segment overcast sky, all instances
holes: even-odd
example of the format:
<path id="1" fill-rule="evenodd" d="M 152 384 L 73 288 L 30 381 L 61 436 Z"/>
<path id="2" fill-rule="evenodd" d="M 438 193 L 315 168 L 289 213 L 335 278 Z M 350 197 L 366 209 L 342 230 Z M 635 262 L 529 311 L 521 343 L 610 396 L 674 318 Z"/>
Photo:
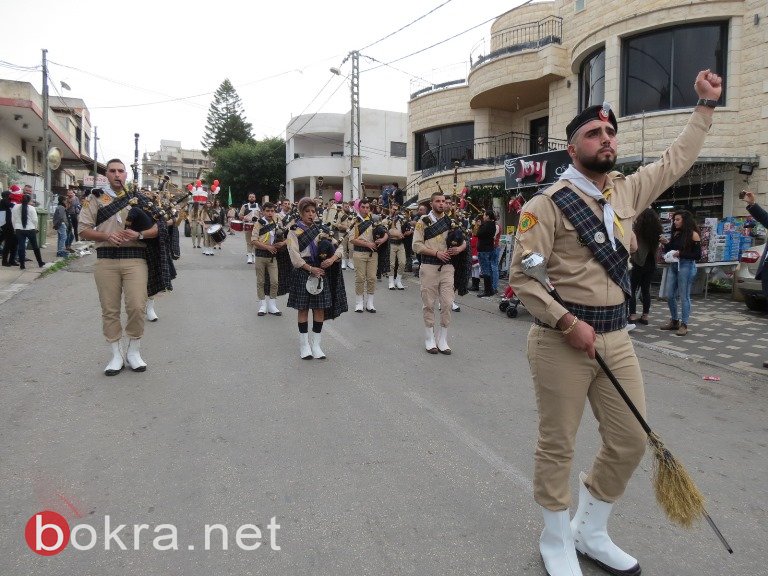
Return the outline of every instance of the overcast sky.
<path id="1" fill-rule="evenodd" d="M 30 82 L 41 92 L 41 49 L 48 49 L 51 94 L 83 98 L 99 134 L 98 159 L 120 157 L 130 164 L 134 154 L 134 133 L 140 133 L 139 153 L 158 151 L 161 139 L 180 140 L 184 148 L 199 149 L 213 92 L 228 77 L 241 98 L 257 139 L 285 136 L 285 128 L 292 116 L 317 112 L 346 113 L 350 108 L 349 64 L 341 62 L 352 49 L 373 60 L 361 56 L 360 106 L 405 112 L 414 81 L 441 81 L 466 77 L 469 55 L 486 52 L 493 18 L 525 2 L 518 0 L 391 0 L 379 3 L 356 0 L 249 2 L 245 0 L 189 1 L 135 0 L 131 3 L 6 0 L 3 4 L 3 34 L 0 40 L 0 78 Z M 343 76 L 331 75 L 329 67 L 339 67 Z M 35 69 L 18 70 L 7 63 Z M 61 81 L 72 87 L 70 92 L 62 89 Z"/>

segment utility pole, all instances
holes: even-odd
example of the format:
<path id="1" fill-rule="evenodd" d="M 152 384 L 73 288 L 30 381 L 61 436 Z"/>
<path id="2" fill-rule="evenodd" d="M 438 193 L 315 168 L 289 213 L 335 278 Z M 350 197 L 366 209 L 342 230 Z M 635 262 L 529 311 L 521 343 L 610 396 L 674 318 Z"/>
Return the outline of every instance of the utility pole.
<path id="1" fill-rule="evenodd" d="M 351 92 L 351 106 L 350 113 L 351 121 L 350 144 L 350 156 L 351 160 L 350 171 L 352 198 L 354 200 L 361 198 L 362 194 L 361 186 L 362 178 L 362 170 L 360 148 L 360 102 L 359 83 L 360 79 L 359 60 L 359 51 L 350 52 L 352 71 L 350 80 Z"/>
<path id="2" fill-rule="evenodd" d="M 42 205 L 47 207 L 49 202 L 49 195 L 51 192 L 51 174 L 48 155 L 50 148 L 49 113 L 49 96 L 48 83 L 47 60 L 47 49 L 42 49 L 42 85 L 43 107 L 43 143 L 44 147 L 43 156 L 44 180 L 43 203 Z"/>
<path id="3" fill-rule="evenodd" d="M 135 149 L 133 169 L 134 184 L 133 188 L 136 193 L 139 189 L 139 168 L 138 170 L 139 149 L 138 145 L 139 139 L 139 133 L 134 133 L 135 141 Z"/>
<path id="4" fill-rule="evenodd" d="M 93 168 L 94 175 L 93 188 L 96 188 L 97 184 L 98 173 L 97 156 L 97 139 L 98 141 L 97 132 L 97 128 L 98 127 L 94 126 L 94 136 L 93 140 L 94 148 L 94 170 Z"/>

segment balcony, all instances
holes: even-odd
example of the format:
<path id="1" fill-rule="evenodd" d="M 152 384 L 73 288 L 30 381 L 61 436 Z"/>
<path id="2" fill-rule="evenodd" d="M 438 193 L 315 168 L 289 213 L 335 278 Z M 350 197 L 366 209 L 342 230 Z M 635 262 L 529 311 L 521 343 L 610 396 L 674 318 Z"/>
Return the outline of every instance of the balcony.
<path id="1" fill-rule="evenodd" d="M 439 145 L 422 154 L 420 167 L 422 178 L 426 178 L 438 172 L 454 170 L 454 162 L 459 161 L 459 167 L 502 167 L 506 160 L 550 150 L 565 150 L 567 146 L 567 141 L 559 139 L 538 140 L 534 141 L 530 134 L 510 132 L 494 137 L 485 137 L 453 142 Z"/>
<path id="2" fill-rule="evenodd" d="M 538 50 L 545 46 L 552 44 L 562 44 L 562 18 L 557 16 L 550 16 L 541 20 L 512 27 L 494 33 L 491 37 L 491 52 L 486 55 L 479 55 L 473 59 L 470 55 L 471 68 L 474 69 L 484 63 L 505 56 L 528 50 Z"/>

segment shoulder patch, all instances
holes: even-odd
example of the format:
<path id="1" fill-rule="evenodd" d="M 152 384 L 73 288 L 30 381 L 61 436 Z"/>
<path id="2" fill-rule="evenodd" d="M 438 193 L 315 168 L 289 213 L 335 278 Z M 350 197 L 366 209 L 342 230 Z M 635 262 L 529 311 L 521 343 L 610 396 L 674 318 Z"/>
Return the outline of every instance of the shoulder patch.
<path id="1" fill-rule="evenodd" d="M 519 220 L 519 232 L 524 233 L 531 229 L 537 224 L 538 224 L 538 220 L 534 214 L 530 212 L 524 212 L 521 216 Z"/>

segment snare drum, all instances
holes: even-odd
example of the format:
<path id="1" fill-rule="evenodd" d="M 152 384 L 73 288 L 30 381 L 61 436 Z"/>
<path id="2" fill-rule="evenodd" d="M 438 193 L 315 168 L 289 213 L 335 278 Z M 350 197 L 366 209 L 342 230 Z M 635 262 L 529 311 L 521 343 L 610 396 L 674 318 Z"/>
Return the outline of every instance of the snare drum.
<path id="1" fill-rule="evenodd" d="M 223 228 L 220 224 L 214 224 L 207 229 L 207 233 L 215 243 L 220 243 L 226 240 L 227 235 Z"/>
<path id="2" fill-rule="evenodd" d="M 244 222 L 243 224 L 243 228 L 246 233 L 250 233 L 253 229 L 255 224 L 253 223 L 255 222 Z"/>
<path id="3" fill-rule="evenodd" d="M 239 232 L 243 231 L 244 227 L 243 226 L 243 221 L 239 220 L 234 220 L 234 219 L 230 221 L 230 227 L 233 231 L 237 231 Z"/>

